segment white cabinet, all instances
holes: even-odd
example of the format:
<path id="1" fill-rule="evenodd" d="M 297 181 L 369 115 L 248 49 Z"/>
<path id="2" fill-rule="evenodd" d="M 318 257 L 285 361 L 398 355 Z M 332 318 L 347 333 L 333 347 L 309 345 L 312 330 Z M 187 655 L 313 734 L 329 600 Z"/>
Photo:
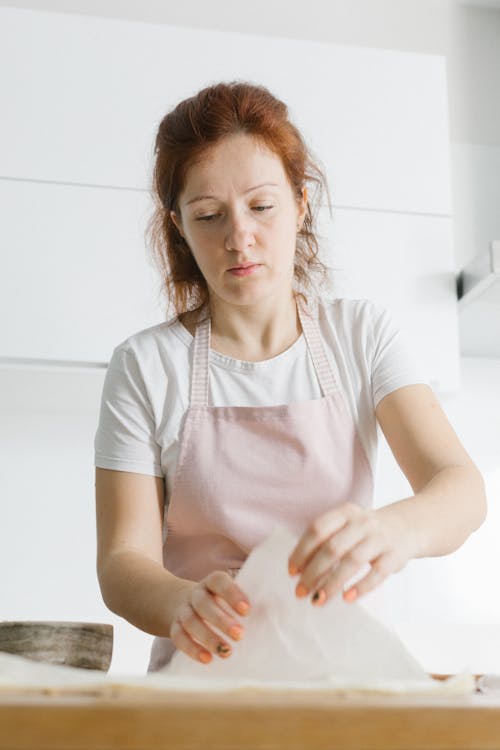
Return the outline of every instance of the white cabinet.
<path id="1" fill-rule="evenodd" d="M 427 374 L 433 388 L 444 393 L 460 388 L 459 333 L 452 240 L 452 218 L 444 217 L 340 209 L 336 210 L 332 222 L 326 209 L 322 212 L 320 225 L 324 248 L 321 255 L 327 265 L 332 268 L 335 295 L 353 298 L 367 297 L 387 307 L 400 327 L 404 328 Z"/>
<path id="2" fill-rule="evenodd" d="M 4 254 L 0 301 L 0 317 L 9 323 L 1 328 L 1 354 L 5 357 L 71 361 L 95 364 L 108 362 L 113 348 L 139 326 L 153 325 L 164 319 L 159 304 L 159 281 L 147 259 L 143 235 L 149 197 L 143 192 L 72 187 L 55 184 L 0 182 L 0 202 L 5 212 L 1 226 L 2 246 L 8 249 Z"/>
<path id="3" fill-rule="evenodd" d="M 225 32 L 6 8 L 0 8 L 0 65 L 3 72 L 0 153 L 1 174 L 17 177 L 148 189 L 154 137 L 159 120 L 177 101 L 218 80 L 247 80 L 264 85 L 288 104 L 290 114 L 327 170 L 335 205 L 434 213 L 450 213 L 449 157 L 445 58 L 439 56 Z"/>
<path id="4" fill-rule="evenodd" d="M 367 296 L 395 309 L 416 335 L 416 344 L 440 387 L 455 387 L 458 375 L 457 316 L 450 234 L 451 206 L 445 58 L 437 56 L 224 32 L 218 32 L 0 7 L 0 63 L 4 78 L 0 146 L 1 197 L 5 218 L 0 225 L 4 262 L 0 285 L 1 315 L 11 323 L 0 334 L 0 356 L 8 357 L 106 362 L 113 347 L 130 334 L 164 319 L 159 277 L 148 262 L 143 233 L 151 205 L 149 191 L 154 138 L 160 119 L 175 103 L 217 80 L 245 80 L 263 84 L 288 104 L 290 113 L 328 177 L 336 225 L 346 248 L 353 285 L 346 296 Z M 432 325 L 432 337 L 420 333 Z"/>

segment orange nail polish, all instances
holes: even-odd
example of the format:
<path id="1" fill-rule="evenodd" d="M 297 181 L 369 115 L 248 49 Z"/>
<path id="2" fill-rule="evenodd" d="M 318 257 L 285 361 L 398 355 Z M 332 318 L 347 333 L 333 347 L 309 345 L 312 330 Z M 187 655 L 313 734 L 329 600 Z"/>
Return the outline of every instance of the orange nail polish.
<path id="1" fill-rule="evenodd" d="M 348 602 L 352 602 L 357 598 L 358 594 L 358 592 L 356 588 L 352 588 L 345 592 L 344 592 L 343 596 L 344 600 Z"/>
<path id="2" fill-rule="evenodd" d="M 246 615 L 250 608 L 248 603 L 244 602 L 245 601 L 241 601 L 236 605 L 236 609 L 240 615 Z"/>
<path id="3" fill-rule="evenodd" d="M 296 588 L 296 593 L 298 597 L 303 597 L 307 595 L 308 593 L 308 589 L 302 584 L 298 584 Z"/>
<path id="4" fill-rule="evenodd" d="M 203 663 L 207 663 L 211 662 L 212 658 L 211 654 L 210 653 L 206 651 L 202 651 L 199 655 L 199 660 Z"/>
<path id="5" fill-rule="evenodd" d="M 235 640 L 241 640 L 243 636 L 244 630 L 239 626 L 232 626 L 229 630 L 229 635 Z"/>
<path id="6" fill-rule="evenodd" d="M 288 565 L 290 575 L 293 576 L 297 575 L 298 571 L 298 569 L 295 564 L 291 563 L 289 563 L 289 567 Z"/>

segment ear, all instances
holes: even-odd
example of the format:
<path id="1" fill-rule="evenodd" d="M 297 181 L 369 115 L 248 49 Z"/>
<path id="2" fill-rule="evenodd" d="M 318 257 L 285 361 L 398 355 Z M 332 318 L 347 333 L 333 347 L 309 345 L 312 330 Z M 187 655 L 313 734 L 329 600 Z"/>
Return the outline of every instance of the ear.
<path id="1" fill-rule="evenodd" d="M 307 208 L 307 200 L 308 198 L 307 187 L 304 186 L 302 189 L 302 197 L 299 203 L 299 207 L 298 214 L 297 218 L 299 223 L 302 224 L 306 214 Z"/>
<path id="2" fill-rule="evenodd" d="M 177 216 L 176 212 L 172 210 L 170 210 L 170 217 L 172 221 L 181 235 L 183 237 L 184 237 L 182 229 L 182 223 L 180 219 Z"/>

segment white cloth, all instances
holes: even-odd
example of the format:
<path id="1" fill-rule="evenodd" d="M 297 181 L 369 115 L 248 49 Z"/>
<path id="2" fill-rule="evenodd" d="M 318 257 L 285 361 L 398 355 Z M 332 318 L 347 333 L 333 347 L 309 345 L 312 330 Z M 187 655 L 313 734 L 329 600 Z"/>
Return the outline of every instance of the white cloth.
<path id="1" fill-rule="evenodd" d="M 166 477 L 166 501 L 170 496 L 171 483 L 177 463 L 180 429 L 188 406 L 193 337 L 175 316 L 169 320 L 133 334 L 115 347 L 107 370 L 102 393 L 98 426 L 95 435 L 95 466 Z M 332 301 L 323 300 L 320 310 L 319 322 L 322 339 L 336 378 L 344 392 L 373 473 L 377 456 L 378 425 L 374 410 L 383 397 L 397 388 L 414 383 L 429 383 L 422 365 L 413 352 L 405 330 L 398 327 L 387 309 L 369 299 L 338 298 Z M 209 404 L 217 406 L 253 406 L 283 404 L 320 398 L 322 394 L 303 334 L 290 348 L 273 358 L 258 362 L 240 361 L 211 350 Z"/>

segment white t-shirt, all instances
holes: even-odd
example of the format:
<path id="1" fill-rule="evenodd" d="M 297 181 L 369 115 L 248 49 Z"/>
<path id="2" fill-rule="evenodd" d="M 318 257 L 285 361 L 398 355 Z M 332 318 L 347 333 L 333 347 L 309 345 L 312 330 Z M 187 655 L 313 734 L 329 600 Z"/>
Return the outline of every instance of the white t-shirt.
<path id="1" fill-rule="evenodd" d="M 183 418 L 189 403 L 193 337 L 175 316 L 169 320 L 135 333 L 115 347 L 105 377 L 101 399 L 99 422 L 94 442 L 96 467 L 165 477 L 166 502 L 170 496 L 172 480 L 177 461 Z M 374 476 L 377 456 L 377 422 L 374 410 L 383 397 L 399 387 L 416 383 L 429 384 L 421 364 L 414 356 L 404 330 L 398 328 L 386 308 L 368 299 L 337 298 L 323 301 L 319 308 L 319 325 L 324 347 L 337 381 L 345 395 Z M 257 362 L 241 361 L 211 350 L 209 374 L 209 406 L 242 406 L 277 405 L 323 397 L 303 333 L 287 350 L 270 359 Z"/>

